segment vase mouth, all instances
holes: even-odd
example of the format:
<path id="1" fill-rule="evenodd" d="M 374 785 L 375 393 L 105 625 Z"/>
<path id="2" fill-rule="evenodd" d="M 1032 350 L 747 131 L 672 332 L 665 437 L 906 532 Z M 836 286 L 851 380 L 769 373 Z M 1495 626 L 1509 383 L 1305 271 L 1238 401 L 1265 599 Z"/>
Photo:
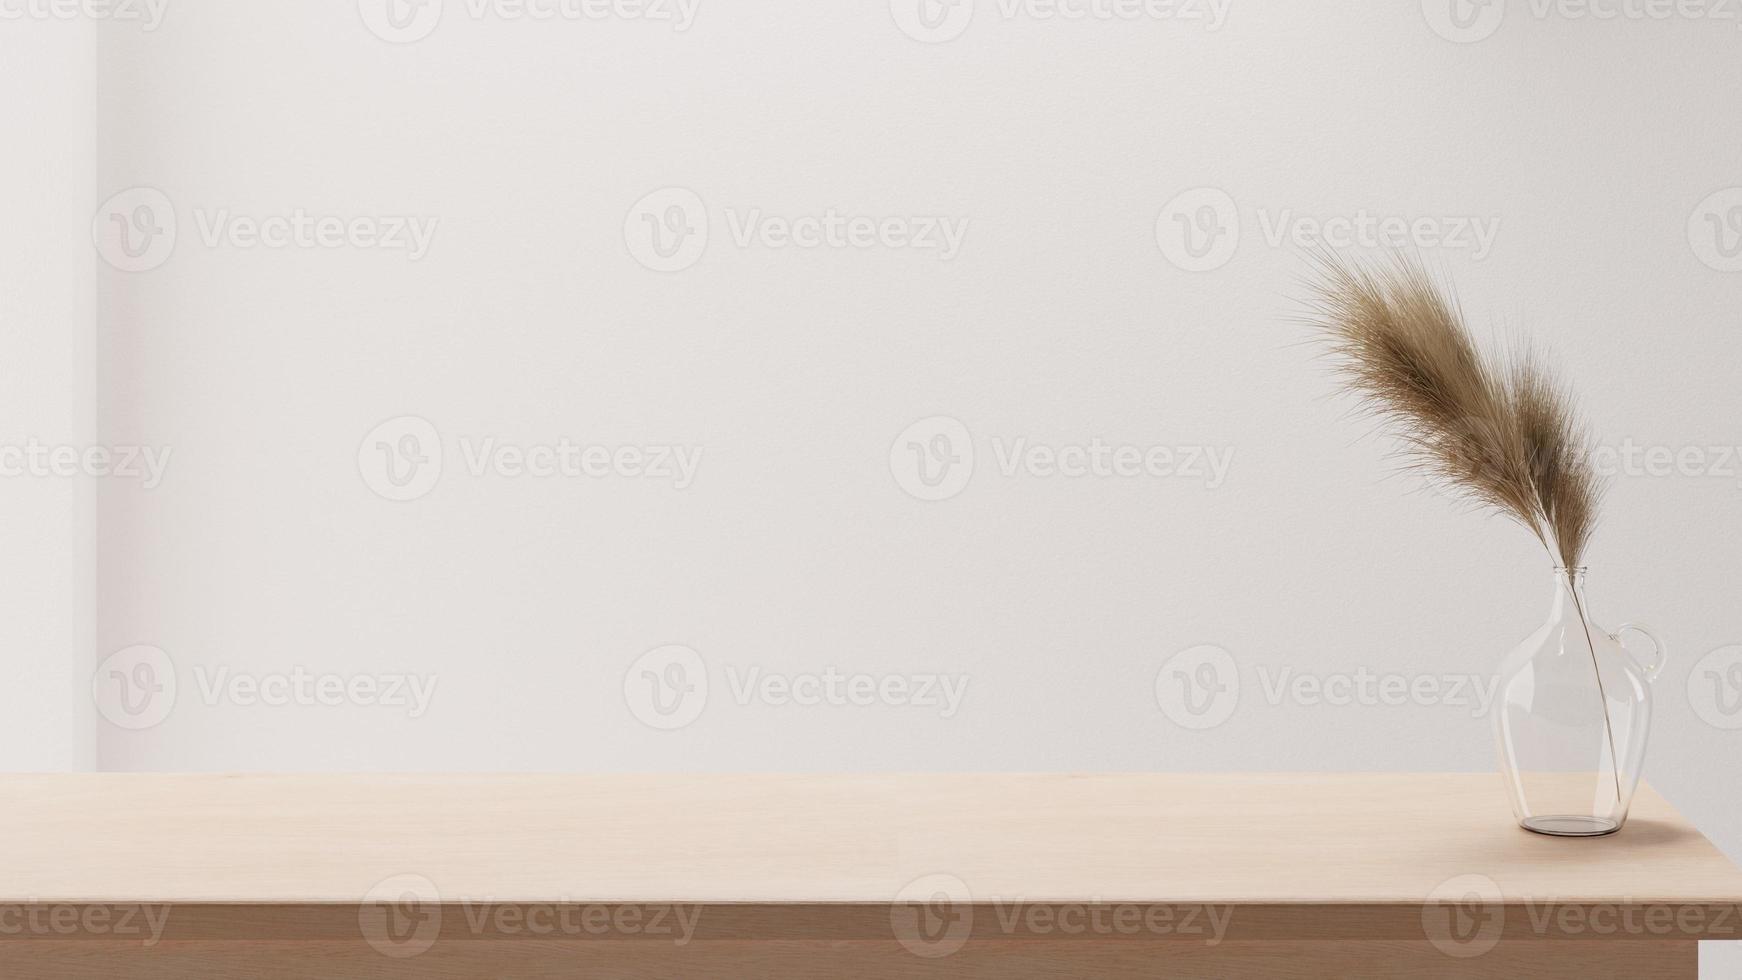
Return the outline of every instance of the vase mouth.
<path id="1" fill-rule="evenodd" d="M 1582 565 L 1575 566 L 1555 565 L 1554 572 L 1558 575 L 1567 575 L 1569 574 L 1581 576 L 1585 575 L 1588 571 L 1588 566 Z"/>

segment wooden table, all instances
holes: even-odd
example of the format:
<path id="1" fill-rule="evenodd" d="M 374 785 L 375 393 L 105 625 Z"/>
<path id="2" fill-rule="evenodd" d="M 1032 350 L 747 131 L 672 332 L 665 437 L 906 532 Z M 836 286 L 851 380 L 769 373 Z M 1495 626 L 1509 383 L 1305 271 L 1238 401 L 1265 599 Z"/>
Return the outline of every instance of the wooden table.
<path id="1" fill-rule="evenodd" d="M 1140 775 L 601 776 L 57 775 L 0 777 L 0 975 L 7 978 L 596 977 L 1266 977 L 1694 978 L 1697 940 L 1742 938 L 1742 874 L 1652 790 L 1642 787 L 1631 823 L 1616 837 L 1579 840 L 1533 836 L 1514 827 L 1499 777 L 1491 775 Z"/>

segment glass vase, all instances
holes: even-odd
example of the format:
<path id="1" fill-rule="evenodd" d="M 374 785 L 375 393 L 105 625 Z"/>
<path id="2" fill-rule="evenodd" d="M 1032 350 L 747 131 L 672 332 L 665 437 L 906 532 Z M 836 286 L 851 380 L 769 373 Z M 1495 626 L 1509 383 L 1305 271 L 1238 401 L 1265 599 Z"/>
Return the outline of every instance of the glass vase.
<path id="1" fill-rule="evenodd" d="M 1591 620 L 1585 593 L 1586 569 L 1556 568 L 1548 621 L 1503 661 L 1495 723 L 1501 761 L 1516 816 L 1526 830 L 1547 835 L 1585 837 L 1615 833 L 1624 825 L 1645 758 L 1651 718 L 1651 682 L 1662 673 L 1666 649 L 1651 630 L 1630 623 L 1611 633 Z M 1653 650 L 1647 663 L 1636 660 L 1621 638 L 1635 632 L 1650 642 Z"/>

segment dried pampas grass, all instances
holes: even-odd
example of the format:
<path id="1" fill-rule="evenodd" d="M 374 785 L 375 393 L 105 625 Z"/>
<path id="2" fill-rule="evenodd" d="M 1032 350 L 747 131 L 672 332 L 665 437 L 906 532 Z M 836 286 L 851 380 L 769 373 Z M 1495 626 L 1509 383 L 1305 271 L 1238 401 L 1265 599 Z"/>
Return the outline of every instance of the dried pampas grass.
<path id="1" fill-rule="evenodd" d="M 1353 265 L 1327 252 L 1313 256 L 1317 274 L 1310 323 L 1319 328 L 1337 360 L 1346 387 L 1401 443 L 1405 463 L 1443 490 L 1508 517 L 1530 530 L 1563 567 L 1579 567 L 1594 527 L 1603 485 L 1588 465 L 1589 442 L 1567 391 L 1556 382 L 1539 357 L 1526 353 L 1507 358 L 1485 355 L 1476 345 L 1456 303 L 1414 258 L 1398 255 L 1382 266 Z"/>

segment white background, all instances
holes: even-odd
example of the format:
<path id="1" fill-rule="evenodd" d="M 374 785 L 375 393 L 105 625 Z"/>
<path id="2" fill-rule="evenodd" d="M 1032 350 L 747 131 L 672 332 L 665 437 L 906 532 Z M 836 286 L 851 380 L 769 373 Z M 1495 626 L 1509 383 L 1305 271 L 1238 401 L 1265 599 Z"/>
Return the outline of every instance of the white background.
<path id="1" fill-rule="evenodd" d="M 1347 409 L 1299 323 L 1303 250 L 1273 230 L 1362 215 L 1419 219 L 1455 240 L 1414 242 L 1455 284 L 1476 327 L 1519 331 L 1553 350 L 1606 446 L 1742 446 L 1742 275 L 1721 249 L 1735 244 L 1742 182 L 1742 14 L 1610 19 L 1523 3 L 1471 8 L 1468 31 L 1441 4 L 1231 0 L 1221 27 L 1178 17 L 1052 19 L 982 0 L 960 35 L 943 41 L 889 3 L 704 2 L 687 31 L 642 17 L 531 20 L 450 0 L 431 33 L 393 34 L 373 0 L 169 0 L 162 23 L 0 22 L 7 67 L 52 98 L 8 101 L 4 194 L 5 438 L 171 449 L 164 480 L 14 478 L 5 484 L 11 676 L 5 763 L 11 768 L 500 770 L 1468 770 L 1494 767 L 1489 720 L 1471 703 L 1327 704 L 1266 694 L 1279 672 L 1485 678 L 1548 608 L 1548 560 L 1523 532 L 1416 492 Z M 1671 641 L 1646 776 L 1733 857 L 1742 857 L 1736 717 L 1700 704 L 1742 640 L 1735 614 L 1742 462 L 1708 453 L 1706 472 L 1618 476 L 1589 562 L 1596 619 L 1651 622 Z M 473 475 L 466 447 L 564 440 L 595 446 L 684 446 L 703 453 L 693 486 L 653 478 Z M 1087 443 L 1232 452 L 1227 478 L 1005 476 L 999 447 Z M 735 238 L 744 217 L 828 215 L 967 222 L 958 254 L 897 246 L 778 248 Z M 961 706 L 741 703 L 733 683 L 747 672 L 813 675 L 966 677 Z M 353 244 L 250 248 L 202 234 L 215 221 L 295 214 L 439 221 L 426 256 Z M 424 712 L 378 703 L 261 705 L 208 689 L 214 678 L 287 676 L 418 677 L 437 686 Z M 157 725 L 137 731 L 90 718 L 90 665 L 140 643 L 159 649 L 178 686 Z M 91 250 L 89 224 L 112 194 L 157 189 L 175 211 L 174 253 L 150 271 L 121 271 Z M 1195 729 L 1157 704 L 1170 656 L 1209 643 L 1232 657 L 1240 689 L 1221 725 Z M 912 424 L 943 416 L 974 449 L 973 477 L 950 500 L 922 501 L 891 447 Z M 411 416 L 433 427 L 443 458 L 412 501 L 385 500 L 367 462 L 380 424 Z M 640 656 L 677 643 L 709 687 L 675 731 L 645 723 Z M 707 222 L 706 250 L 680 271 L 656 271 L 638 202 L 659 191 Z M 1202 263 L 1184 253 L 1176 212 L 1208 201 L 1226 235 Z M 1458 240 L 1466 218 L 1497 230 L 1489 249 Z"/>

